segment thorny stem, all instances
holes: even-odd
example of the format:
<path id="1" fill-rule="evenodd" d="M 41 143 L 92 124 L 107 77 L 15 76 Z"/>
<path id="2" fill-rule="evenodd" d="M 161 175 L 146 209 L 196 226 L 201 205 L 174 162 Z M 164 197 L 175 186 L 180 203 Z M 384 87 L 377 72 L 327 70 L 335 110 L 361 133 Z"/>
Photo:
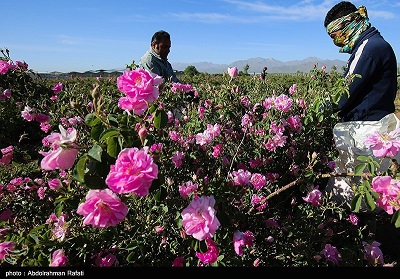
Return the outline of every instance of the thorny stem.
<path id="1" fill-rule="evenodd" d="M 302 177 L 300 177 L 286 185 L 279 189 L 273 192 L 266 197 L 264 197 L 258 205 L 260 206 L 264 204 L 266 202 L 273 197 L 290 188 L 297 185 L 304 180 L 300 178 Z M 332 172 L 334 173 L 327 173 L 316 175 L 316 178 L 320 178 L 341 177 L 353 177 L 357 176 L 367 178 L 372 176 L 372 174 L 370 173 L 363 173 L 359 175 L 355 175 L 355 173 L 338 173 Z M 255 208 L 251 208 L 248 212 L 249 215 L 254 209 Z"/>
<path id="2" fill-rule="evenodd" d="M 232 159 L 228 174 L 228 176 L 230 175 L 229 174 L 232 169 L 233 164 L 241 146 L 243 143 L 246 136 L 247 128 L 247 126 L 244 132 L 244 134 L 240 142 Z M 229 177 L 227 178 L 229 179 Z"/>

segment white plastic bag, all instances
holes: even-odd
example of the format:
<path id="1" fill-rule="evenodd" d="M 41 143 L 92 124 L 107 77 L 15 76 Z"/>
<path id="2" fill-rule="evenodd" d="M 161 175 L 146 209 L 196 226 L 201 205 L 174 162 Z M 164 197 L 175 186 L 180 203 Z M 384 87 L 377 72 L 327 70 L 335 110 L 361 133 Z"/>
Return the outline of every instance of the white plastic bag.
<path id="1" fill-rule="evenodd" d="M 357 165 L 361 163 L 357 158 L 359 156 L 371 156 L 377 161 L 381 163 L 379 171 L 385 171 L 390 165 L 390 158 L 385 158 L 382 162 L 382 158 L 375 158 L 370 147 L 365 146 L 364 142 L 367 137 L 376 131 L 382 134 L 384 133 L 388 133 L 400 127 L 400 121 L 394 113 L 392 113 L 377 121 L 354 121 L 339 123 L 334 126 L 333 133 L 335 144 L 339 154 L 338 158 L 335 161 L 336 165 L 335 172 L 340 173 L 352 173 Z M 326 192 L 331 193 L 339 202 L 343 202 L 349 206 L 354 196 L 354 192 L 351 185 L 360 181 L 360 177 L 331 177 L 325 190 Z M 400 163 L 400 155 L 399 153 L 395 159 Z"/>

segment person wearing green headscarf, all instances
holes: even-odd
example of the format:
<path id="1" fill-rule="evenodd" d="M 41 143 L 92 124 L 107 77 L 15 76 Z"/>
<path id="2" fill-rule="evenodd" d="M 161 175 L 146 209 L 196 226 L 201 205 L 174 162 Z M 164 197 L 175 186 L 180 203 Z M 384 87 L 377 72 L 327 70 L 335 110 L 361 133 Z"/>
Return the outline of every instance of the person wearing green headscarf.
<path id="1" fill-rule="evenodd" d="M 327 33 L 332 39 L 334 44 L 339 47 L 339 52 L 350 54 L 344 76 L 357 75 L 349 85 L 349 97 L 344 93 L 339 102 L 337 107 L 338 115 L 343 122 L 352 121 L 376 121 L 380 120 L 385 116 L 395 112 L 395 101 L 397 89 L 397 63 L 395 54 L 390 44 L 385 40 L 377 29 L 371 25 L 368 16 L 366 6 L 361 6 L 357 8 L 350 2 L 342 1 L 330 9 L 327 14 L 324 23 Z"/>
<path id="2" fill-rule="evenodd" d="M 351 2 L 343 1 L 334 6 L 327 12 L 324 23 L 325 30 L 341 53 L 346 53 L 350 55 L 343 76 L 349 78 L 348 93 L 343 93 L 338 103 L 334 108 L 337 113 L 339 121 L 333 128 L 334 141 L 339 154 L 335 161 L 335 172 L 341 174 L 354 173 L 357 165 L 364 163 L 359 160 L 359 156 L 371 156 L 380 166 L 375 173 L 381 173 L 387 170 L 391 165 L 391 159 L 400 164 L 400 153 L 393 158 L 377 158 L 364 141 L 373 133 L 388 134 L 400 128 L 400 121 L 395 113 L 395 102 L 397 90 L 397 63 L 395 54 L 390 44 L 385 40 L 377 29 L 371 25 L 365 5 L 357 8 Z M 367 225 L 369 234 L 376 235 L 376 240 L 382 244 L 382 251 L 400 258 L 400 229 L 396 229 L 390 222 L 390 218 L 382 218 L 384 212 L 378 208 L 372 212 L 368 210 L 366 204 L 362 204 L 361 210 L 358 214 L 362 225 Z M 344 176 L 331 177 L 324 190 L 342 205 L 351 208 L 352 201 L 359 186 L 363 186 L 362 178 L 350 175 Z"/>

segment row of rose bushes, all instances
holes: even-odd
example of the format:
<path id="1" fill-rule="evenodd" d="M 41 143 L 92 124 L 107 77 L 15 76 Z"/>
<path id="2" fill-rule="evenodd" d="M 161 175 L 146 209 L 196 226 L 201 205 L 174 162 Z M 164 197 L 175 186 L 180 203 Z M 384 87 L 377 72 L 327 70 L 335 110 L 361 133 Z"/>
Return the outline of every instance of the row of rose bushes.
<path id="1" fill-rule="evenodd" d="M 333 202 L 323 191 L 337 155 L 332 139 L 332 129 L 337 120 L 332 107 L 347 85 L 334 68 L 330 73 L 323 67 L 302 75 L 270 75 L 264 80 L 257 76 L 238 74 L 238 68 L 231 68 L 219 75 L 200 74 L 180 77 L 181 83 L 169 83 L 133 64 L 117 77 L 42 79 L 23 62 L 11 61 L 8 51 L 2 51 L 4 57 L 0 60 L 1 118 L 1 157 L 0 258 L 2 266 L 312 266 L 372 266 L 396 263 L 390 255 L 384 255 L 373 235 L 366 233 L 366 226 L 359 219 L 356 212 L 350 212 Z"/>

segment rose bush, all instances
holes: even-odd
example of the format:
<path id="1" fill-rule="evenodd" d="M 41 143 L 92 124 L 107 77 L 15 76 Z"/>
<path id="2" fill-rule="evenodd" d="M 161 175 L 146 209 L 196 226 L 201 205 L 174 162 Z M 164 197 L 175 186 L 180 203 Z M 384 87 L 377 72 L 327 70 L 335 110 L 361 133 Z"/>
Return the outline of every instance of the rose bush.
<path id="1" fill-rule="evenodd" d="M 1 148 L 13 147 L 13 157 L 1 165 L 0 249 L 2 266 L 321 266 L 372 266 L 397 264 L 394 255 L 382 253 L 374 234 L 369 233 L 365 225 L 354 221 L 361 208 L 357 205 L 351 213 L 322 192 L 332 172 L 332 165 L 337 155 L 331 131 L 338 118 L 333 112 L 337 98 L 346 91 L 346 82 L 335 69 L 330 72 L 316 66 L 310 73 L 295 75 L 269 75 L 264 81 L 257 76 L 238 74 L 236 70 L 218 75 L 201 74 L 181 77 L 186 83 L 164 83 L 159 77 L 131 65 L 118 77 L 43 79 L 10 59 L 7 51 L 3 52 L 0 82 L 1 92 L 13 92 L 0 101 L 2 128 L 12 126 L 9 122 L 22 124 L 8 136 L 1 135 Z M 376 164 L 366 159 L 366 164 L 358 169 L 356 174 L 366 179 L 361 197 L 370 205 L 384 205 L 381 194 L 390 194 L 393 211 L 393 228 L 398 223 L 396 197 L 384 187 L 396 188 L 397 182 L 385 180 L 383 174 L 363 175 L 363 171 Z M 389 177 L 397 180 L 397 170 L 391 167 Z M 396 141 L 389 152 L 398 151 Z M 390 212 L 385 212 L 382 218 L 390 219 Z M 369 180 L 374 187 L 366 187 Z M 382 175 L 382 180 L 371 180 Z"/>

